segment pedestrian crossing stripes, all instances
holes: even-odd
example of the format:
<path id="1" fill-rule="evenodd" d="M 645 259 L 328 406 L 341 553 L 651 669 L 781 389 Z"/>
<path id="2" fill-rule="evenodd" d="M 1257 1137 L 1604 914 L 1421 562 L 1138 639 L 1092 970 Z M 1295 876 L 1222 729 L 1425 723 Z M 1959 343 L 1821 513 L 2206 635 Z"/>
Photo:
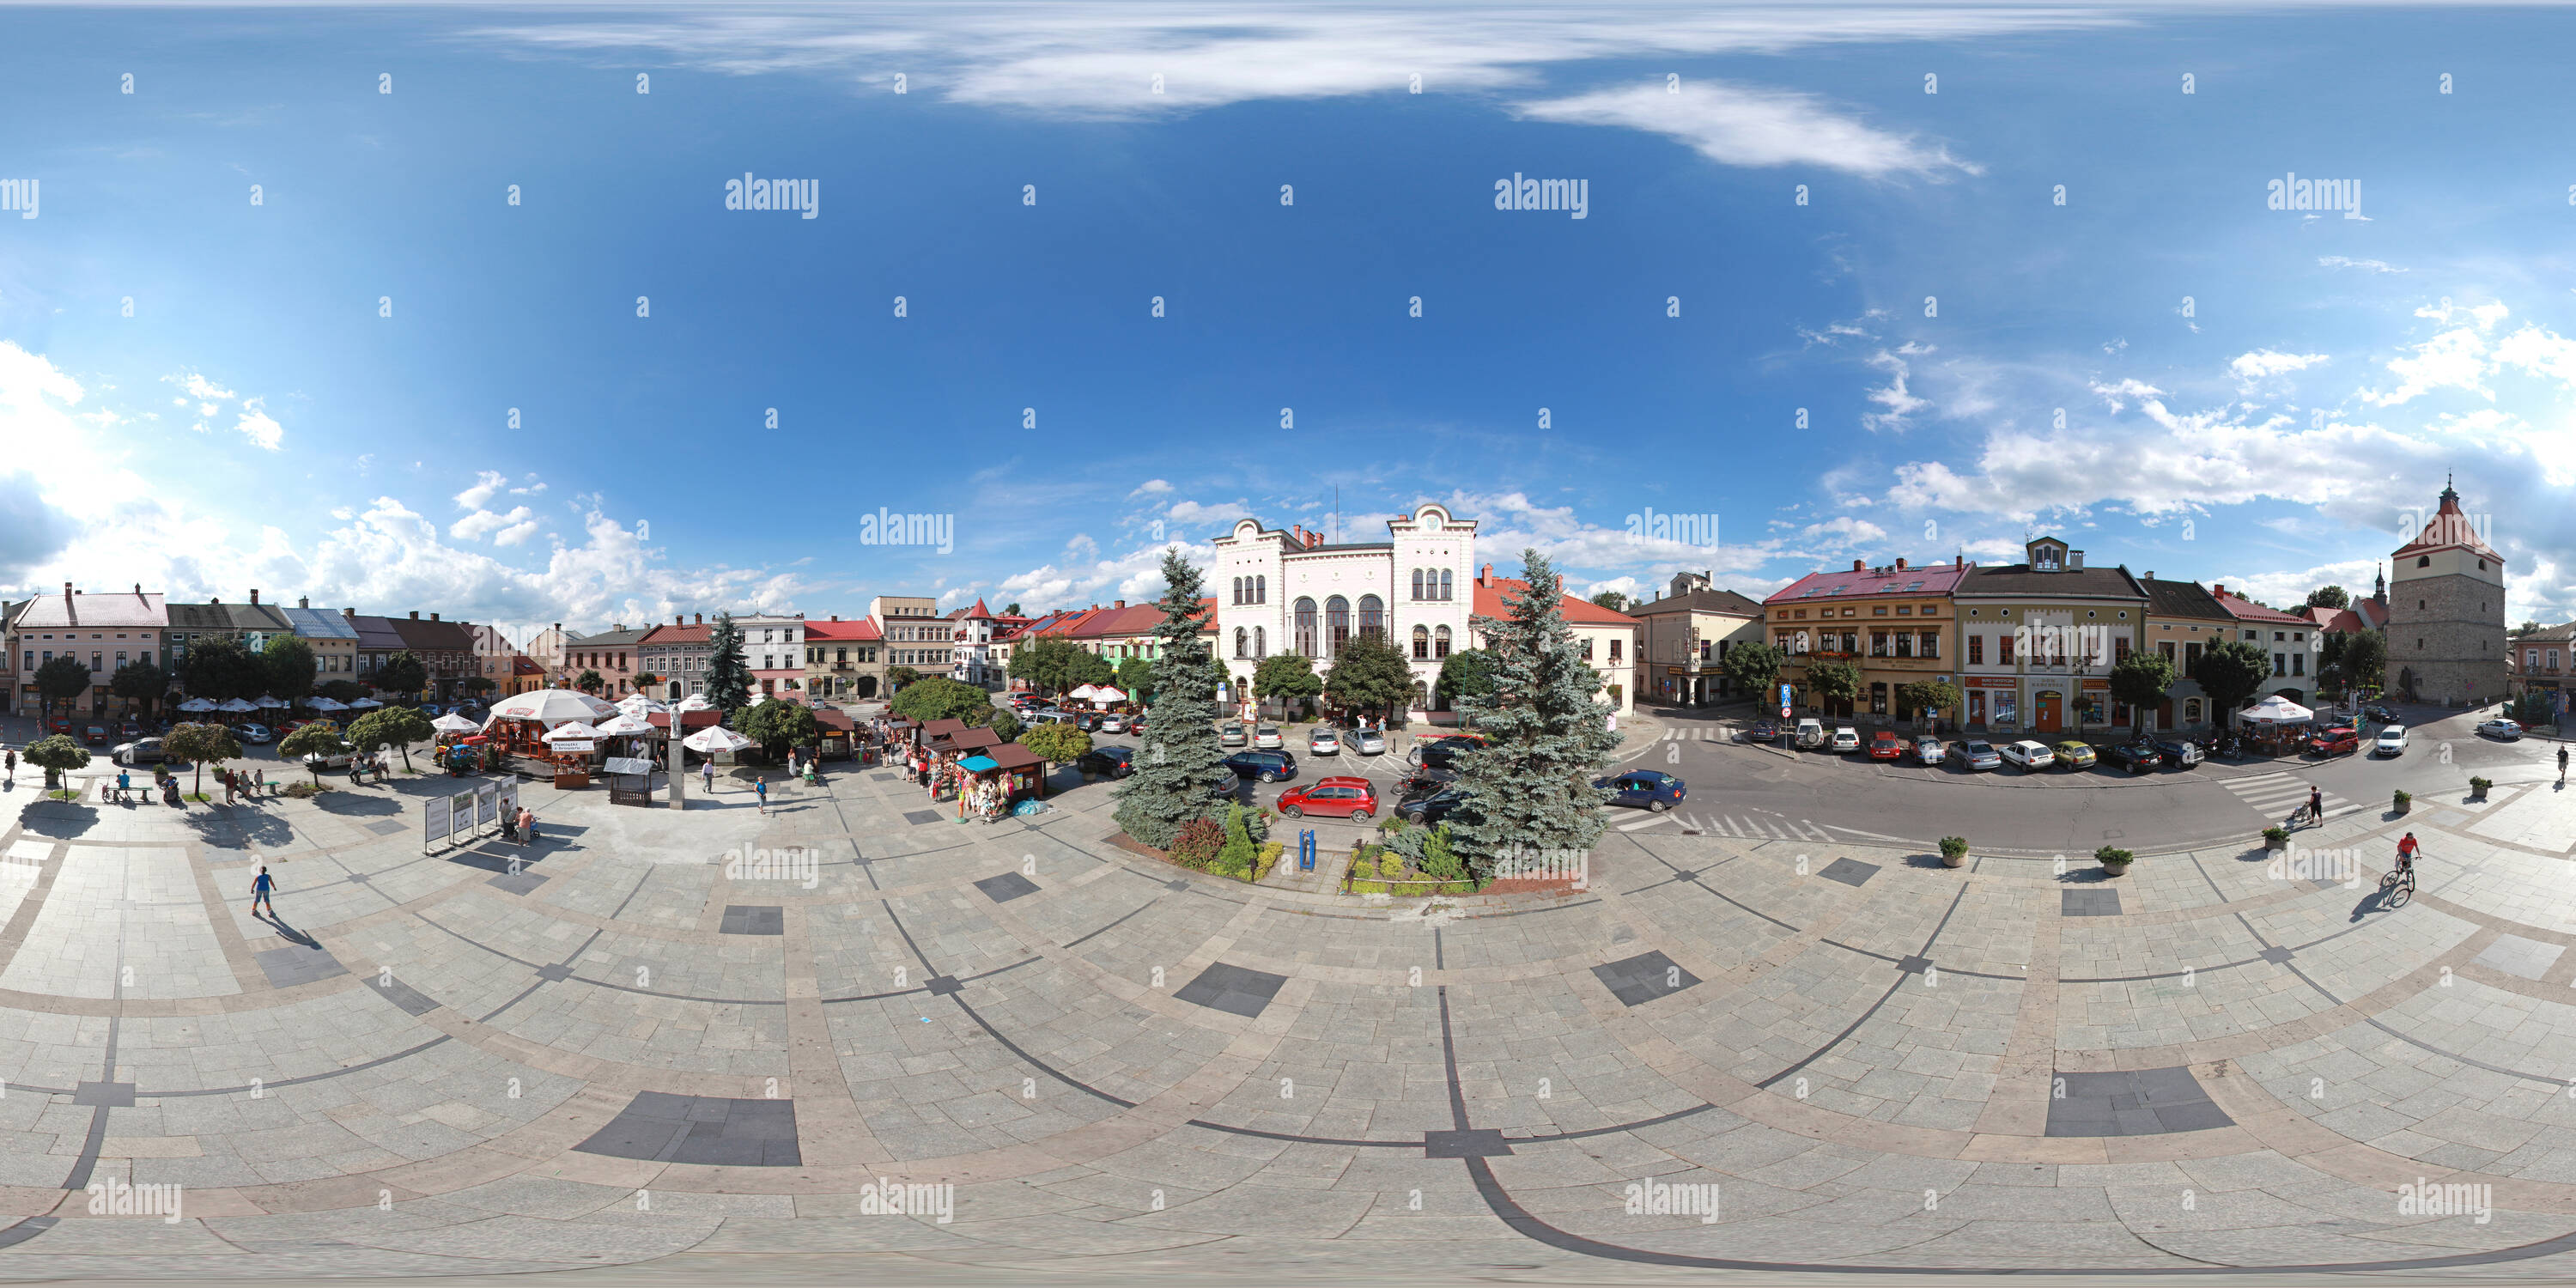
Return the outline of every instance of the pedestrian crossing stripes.
<path id="1" fill-rule="evenodd" d="M 1731 731 L 1723 728 L 1697 727 L 1672 727 L 1666 729 L 1659 740 L 1664 741 L 1731 741 L 1733 735 Z"/>
<path id="2" fill-rule="evenodd" d="M 1793 820 L 1779 817 L 1765 818 L 1753 816 L 1705 815 L 1682 813 L 1655 817 L 1620 826 L 1622 832 L 1637 830 L 1668 818 L 1676 819 L 1686 828 L 1710 835 L 1720 835 L 1738 839 L 1828 842 L 1832 839 L 1823 827 L 1809 820 Z"/>
<path id="3" fill-rule="evenodd" d="M 2225 788 L 2259 813 L 2274 819 L 2286 819 L 2291 812 L 2305 803 L 2311 785 L 2294 773 L 2279 772 L 2227 779 L 2224 783 Z M 2328 820 L 2364 811 L 2367 807 L 2327 791 L 2323 796 L 2324 818 Z"/>

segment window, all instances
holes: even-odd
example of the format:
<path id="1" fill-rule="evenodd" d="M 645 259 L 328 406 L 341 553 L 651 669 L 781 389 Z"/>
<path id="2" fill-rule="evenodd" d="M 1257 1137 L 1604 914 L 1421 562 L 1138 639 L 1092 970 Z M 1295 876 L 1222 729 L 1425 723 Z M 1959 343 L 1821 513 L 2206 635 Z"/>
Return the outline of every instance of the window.
<path id="1" fill-rule="evenodd" d="M 2114 638 L 2113 662 L 2115 666 L 2126 659 L 2129 655 L 2131 642 L 2125 635 Z"/>
<path id="2" fill-rule="evenodd" d="M 1249 639 L 1248 632 L 1245 628 L 1239 627 L 1234 630 L 1234 656 L 1239 659 L 1248 658 Z"/>
<path id="3" fill-rule="evenodd" d="M 2304 676 L 2304 653 L 2293 653 L 2290 658 L 2292 665 L 2291 672 L 2292 676 Z"/>
<path id="4" fill-rule="evenodd" d="M 92 672 L 98 672 L 103 670 L 103 653 L 93 651 L 90 668 Z"/>
<path id="5" fill-rule="evenodd" d="M 1412 630 L 1412 657 L 1417 660 L 1428 659 L 1430 655 L 1430 632 L 1427 626 L 1417 624 Z M 1417 571 L 1417 584 L 1420 575 Z"/>
<path id="6" fill-rule="evenodd" d="M 1998 664 L 2008 666 L 2014 663 L 2014 638 L 2011 634 L 1998 635 Z"/>
<path id="7" fill-rule="evenodd" d="M 1884 616 L 1888 615 L 1888 608 L 1883 605 L 1873 607 L 1873 616 Z"/>
<path id="8" fill-rule="evenodd" d="M 2274 676 L 2279 677 L 2288 675 L 2286 655 L 2282 653 L 2274 653 Z"/>
<path id="9" fill-rule="evenodd" d="M 1266 657 L 1266 634 L 1264 628 L 1257 626 L 1253 628 L 1254 655 L 1256 659 Z"/>
<path id="10" fill-rule="evenodd" d="M 1316 606 L 1312 598 L 1300 597 L 1293 606 L 1294 649 L 1297 653 L 1311 658 L 1317 656 L 1316 643 Z"/>
<path id="11" fill-rule="evenodd" d="M 1888 633 L 1884 631 L 1873 631 L 1870 636 L 1870 655 L 1874 657 L 1885 657 L 1889 655 L 1888 649 L 1889 645 Z"/>
<path id="12" fill-rule="evenodd" d="M 1439 590 L 1438 599 L 1442 601 L 1452 601 L 1452 570 L 1441 569 L 1438 576 Z"/>
<path id="13" fill-rule="evenodd" d="M 1855 632 L 1846 632 L 1841 636 L 1842 644 L 1842 650 L 1845 654 L 1856 655 L 1859 649 L 1859 633 Z"/>
<path id="14" fill-rule="evenodd" d="M 1383 605 L 1379 597 L 1371 594 L 1363 596 L 1359 602 L 1358 630 L 1363 634 L 1383 639 Z"/>
<path id="15" fill-rule="evenodd" d="M 1444 659 L 1449 656 L 1451 649 L 1451 632 L 1448 626 L 1444 625 L 1436 628 L 1434 632 L 1434 657 Z"/>
<path id="16" fill-rule="evenodd" d="M 2171 665 L 2176 659 L 2176 645 L 2174 641 L 2157 641 L 2156 648 L 2160 655 Z"/>
<path id="17" fill-rule="evenodd" d="M 2194 641 L 2186 643 L 2184 651 L 2184 668 L 2186 674 L 2195 669 L 2204 645 L 2200 642 Z"/>
<path id="18" fill-rule="evenodd" d="M 1615 665 L 1622 660 L 1623 641 L 1615 638 L 1609 641 L 1608 660 Z"/>
<path id="19" fill-rule="evenodd" d="M 1897 631 L 1894 637 L 1894 656 L 1901 658 L 1909 658 L 1914 656 L 1915 633 L 1907 631 Z"/>
<path id="20" fill-rule="evenodd" d="M 1886 682 L 1872 682 L 1870 690 L 1870 712 L 1874 715 L 1884 715 L 1888 713 L 1888 686 Z"/>
<path id="21" fill-rule="evenodd" d="M 1595 642 L 1593 638 L 1587 635 L 1581 639 L 1581 658 L 1587 662 L 1594 660 L 1595 648 Z"/>
<path id="22" fill-rule="evenodd" d="M 2186 723 L 2197 724 L 2202 721 L 2202 700 L 2198 698 L 2191 698 L 2186 700 L 2184 709 Z"/>
<path id="23" fill-rule="evenodd" d="M 1983 647 L 1985 637 L 1981 634 L 1972 634 L 1967 637 L 1967 660 L 1969 665 L 1984 666 Z"/>
<path id="24" fill-rule="evenodd" d="M 1911 615 L 1913 610 L 1911 605 L 1901 605 L 1896 608 L 1896 614 L 1899 616 L 1906 616 Z"/>
<path id="25" fill-rule="evenodd" d="M 1425 578 L 1425 569 L 1416 568 L 1411 571 L 1411 598 L 1416 601 L 1424 600 Z"/>
<path id="26" fill-rule="evenodd" d="M 2418 568 L 2428 568 L 2430 564 L 2429 554 L 2425 556 L 2419 556 Z"/>
<path id="27" fill-rule="evenodd" d="M 1331 655 L 1338 656 L 1350 633 L 1350 607 L 1348 601 L 1337 594 L 1326 601 L 1325 611 L 1326 633 Z"/>

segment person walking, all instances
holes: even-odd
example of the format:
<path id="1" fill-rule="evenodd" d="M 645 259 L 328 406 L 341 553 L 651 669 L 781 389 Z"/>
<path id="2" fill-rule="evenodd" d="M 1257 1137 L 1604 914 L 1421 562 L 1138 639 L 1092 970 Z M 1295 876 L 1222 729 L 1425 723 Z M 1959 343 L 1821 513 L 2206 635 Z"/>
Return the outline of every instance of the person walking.
<path id="1" fill-rule="evenodd" d="M 713 792 L 714 772 L 712 760 L 702 762 L 701 769 L 702 782 L 705 793 L 711 796 Z"/>
<path id="2" fill-rule="evenodd" d="M 266 793 L 266 784 L 264 768 L 255 767 L 252 782 L 251 795 L 254 800 Z"/>
<path id="3" fill-rule="evenodd" d="M 274 880 L 270 875 L 266 866 L 262 865 L 253 883 L 254 896 L 251 909 L 254 916 L 258 916 L 262 905 L 267 906 L 271 918 L 275 916 L 271 894 L 274 888 Z"/>
<path id="4" fill-rule="evenodd" d="M 765 816 L 765 809 L 768 792 L 766 779 L 764 777 L 756 780 L 756 803 L 759 813 Z"/>
<path id="5" fill-rule="evenodd" d="M 2562 784 L 2565 781 L 2569 759 L 2569 753 L 2566 747 L 2561 746 L 2557 753 L 2557 763 L 2559 771 L 2559 780 Z"/>
<path id="6" fill-rule="evenodd" d="M 17 754 L 13 748 L 5 752 L 5 772 L 8 780 L 14 783 L 14 775 L 17 762 Z M 2562 751 L 2562 767 L 2564 757 Z"/>

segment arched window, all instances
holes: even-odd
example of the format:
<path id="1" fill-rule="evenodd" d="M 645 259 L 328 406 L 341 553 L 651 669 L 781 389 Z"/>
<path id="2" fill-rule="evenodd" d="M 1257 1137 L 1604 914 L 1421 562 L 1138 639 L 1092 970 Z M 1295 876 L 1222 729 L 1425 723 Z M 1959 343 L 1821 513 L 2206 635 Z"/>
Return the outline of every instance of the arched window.
<path id="1" fill-rule="evenodd" d="M 2430 563 L 2429 555 L 2419 556 L 2418 568 L 2428 568 Z"/>
<path id="2" fill-rule="evenodd" d="M 1234 633 L 1234 656 L 1239 659 L 1248 657 L 1248 636 L 1245 628 L 1237 627 Z"/>
<path id="3" fill-rule="evenodd" d="M 1412 707 L 1417 710 L 1428 710 L 1430 705 L 1428 687 L 1424 681 L 1418 679 L 1413 682 Z"/>
<path id="4" fill-rule="evenodd" d="M 1264 628 L 1257 626 L 1252 629 L 1253 641 L 1253 656 L 1257 659 L 1266 657 L 1266 637 Z"/>
<path id="5" fill-rule="evenodd" d="M 1254 578 L 1255 586 L 1254 603 L 1266 603 L 1266 575 Z"/>
<path id="6" fill-rule="evenodd" d="M 1442 601 L 1448 601 L 1452 599 L 1452 570 L 1446 569 L 1440 569 L 1438 575 L 1438 581 L 1439 589 L 1437 598 Z"/>
<path id="7" fill-rule="evenodd" d="M 1383 622 L 1383 604 L 1379 597 L 1371 594 L 1362 597 L 1359 603 L 1358 628 L 1361 634 L 1384 639 Z"/>
<path id="8" fill-rule="evenodd" d="M 1444 659 L 1449 656 L 1451 648 L 1451 632 L 1448 626 L 1443 625 L 1436 629 L 1434 637 L 1434 657 Z"/>
<path id="9" fill-rule="evenodd" d="M 1425 570 L 1417 568 L 1411 571 L 1411 598 L 1416 601 L 1424 600 L 1425 580 Z"/>
<path id="10" fill-rule="evenodd" d="M 1412 649 L 1411 657 L 1418 660 L 1428 659 L 1430 655 L 1430 630 L 1425 626 L 1417 624 L 1411 631 Z"/>
<path id="11" fill-rule="evenodd" d="M 1316 645 L 1316 606 L 1312 598 L 1300 597 L 1293 606 L 1295 653 L 1311 658 L 1318 656 Z"/>
<path id="12" fill-rule="evenodd" d="M 1331 655 L 1337 656 L 1349 637 L 1350 629 L 1350 604 L 1345 598 L 1337 595 L 1329 598 L 1325 605 L 1326 631 Z"/>
<path id="13" fill-rule="evenodd" d="M 2191 724 L 2199 724 L 2202 720 L 2202 701 L 2198 698 L 2186 699 L 2185 708 L 2185 722 Z"/>

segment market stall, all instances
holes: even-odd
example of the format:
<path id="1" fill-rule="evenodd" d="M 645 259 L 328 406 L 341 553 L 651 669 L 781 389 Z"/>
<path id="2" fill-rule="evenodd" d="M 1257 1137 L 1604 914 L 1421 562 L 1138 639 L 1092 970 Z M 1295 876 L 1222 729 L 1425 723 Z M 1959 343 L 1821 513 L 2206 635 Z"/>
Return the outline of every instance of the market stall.
<path id="1" fill-rule="evenodd" d="M 600 731 L 585 722 L 571 721 L 549 730 L 542 738 L 547 749 L 536 758 L 548 765 L 554 786 L 566 790 L 589 787 L 594 760 L 600 755 Z"/>
<path id="2" fill-rule="evenodd" d="M 2237 714 L 2236 719 L 2248 729 L 2258 754 L 2278 755 L 2296 751 L 2298 737 L 2315 716 L 2312 711 L 2276 693 Z"/>
<path id="3" fill-rule="evenodd" d="M 995 765 L 995 773 L 1003 785 L 1006 802 L 1044 797 L 1045 763 L 1034 753 L 1014 741 L 993 747 L 983 755 Z"/>
<path id="4" fill-rule="evenodd" d="M 849 715 L 834 709 L 817 707 L 812 710 L 820 728 L 815 752 L 820 759 L 829 760 L 849 759 L 855 754 L 857 738 L 855 726 Z"/>
<path id="5" fill-rule="evenodd" d="M 575 690 L 547 689 L 516 695 L 494 706 L 482 729 L 505 754 L 530 758 L 554 766 L 560 764 L 558 757 L 575 754 L 569 748 L 559 749 L 549 744 L 546 736 L 564 725 L 579 723 L 589 730 L 590 722 L 614 717 L 618 712 L 613 705 Z M 586 772 L 588 748 L 583 750 L 583 765 Z"/>

